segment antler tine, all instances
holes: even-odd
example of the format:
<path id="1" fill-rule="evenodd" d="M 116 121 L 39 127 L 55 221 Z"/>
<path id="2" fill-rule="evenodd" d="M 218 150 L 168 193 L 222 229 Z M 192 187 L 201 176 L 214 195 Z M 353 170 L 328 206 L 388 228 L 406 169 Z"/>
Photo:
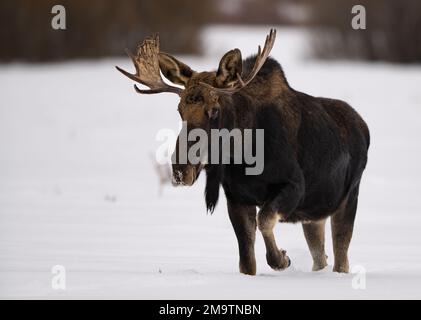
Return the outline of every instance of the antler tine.
<path id="1" fill-rule="evenodd" d="M 230 94 L 234 93 L 240 90 L 246 86 L 252 81 L 259 71 L 267 59 L 271 50 L 273 47 L 276 37 L 276 30 L 271 28 L 269 33 L 266 37 L 264 46 L 262 51 L 260 44 L 258 47 L 258 54 L 257 52 L 255 63 L 250 73 L 246 76 L 245 80 L 241 78 L 241 75 L 237 74 L 237 81 L 232 87 L 226 88 L 216 88 L 206 83 L 201 82 L 201 84 L 213 90 Z"/>
<path id="2" fill-rule="evenodd" d="M 135 85 L 136 92 L 144 94 L 151 94 L 165 92 L 171 92 L 180 95 L 182 89 L 177 87 L 171 86 L 164 82 L 160 74 L 159 59 L 158 57 L 159 53 L 159 34 L 154 34 L 153 36 L 147 38 L 138 46 L 136 55 L 132 54 L 129 50 L 126 49 L 126 53 L 131 59 L 136 69 L 136 73 L 132 74 L 116 66 L 116 69 L 129 78 L 137 82 L 150 88 L 150 90 L 146 90 L 140 89 Z"/>
<path id="3" fill-rule="evenodd" d="M 276 31 L 273 29 L 271 29 L 269 35 L 266 36 L 265 44 L 262 52 L 261 48 L 259 44 L 258 51 L 258 52 L 255 63 L 249 75 L 247 80 L 251 81 L 256 75 L 261 68 L 268 57 L 274 43 L 276 35 Z"/>

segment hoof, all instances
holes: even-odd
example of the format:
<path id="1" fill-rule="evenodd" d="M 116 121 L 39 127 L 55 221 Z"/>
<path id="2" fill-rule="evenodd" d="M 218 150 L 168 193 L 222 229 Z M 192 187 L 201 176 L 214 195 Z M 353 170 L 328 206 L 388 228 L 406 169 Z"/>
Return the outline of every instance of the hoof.
<path id="1" fill-rule="evenodd" d="M 279 270 L 283 270 L 287 268 L 291 265 L 291 261 L 289 257 L 286 255 L 286 251 L 284 250 L 280 250 L 274 254 L 267 254 L 267 257 L 266 255 L 268 265 L 273 269 L 279 271 Z"/>
<path id="2" fill-rule="evenodd" d="M 344 259 L 346 260 L 338 261 L 337 261 L 334 263 L 333 272 L 344 273 L 349 273 L 349 264 L 348 259 Z"/>
<path id="3" fill-rule="evenodd" d="M 333 271 L 333 272 L 342 273 L 349 273 L 349 267 L 345 266 L 334 266 Z"/>
<path id="4" fill-rule="evenodd" d="M 255 265 L 254 267 L 248 267 L 240 266 L 240 270 L 239 268 L 240 273 L 247 275 L 254 276 L 256 275 L 256 269 Z"/>
<path id="5" fill-rule="evenodd" d="M 318 259 L 315 261 L 313 263 L 312 271 L 318 271 L 324 269 L 328 264 L 327 265 L 327 260 L 328 256 L 326 255 L 325 254 L 324 259 Z"/>
<path id="6" fill-rule="evenodd" d="M 327 263 L 323 264 L 313 264 L 312 271 L 319 271 L 325 268 L 326 268 L 327 264 Z"/>

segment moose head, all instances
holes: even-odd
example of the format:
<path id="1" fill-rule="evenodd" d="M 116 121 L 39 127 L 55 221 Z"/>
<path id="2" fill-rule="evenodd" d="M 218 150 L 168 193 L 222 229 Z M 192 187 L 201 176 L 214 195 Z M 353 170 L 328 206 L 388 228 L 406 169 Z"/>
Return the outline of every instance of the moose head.
<path id="1" fill-rule="evenodd" d="M 259 45 L 254 65 L 250 72 L 246 75 L 242 74 L 242 57 L 240 49 L 234 49 L 227 52 L 220 61 L 217 71 L 206 72 L 197 72 L 172 56 L 159 50 L 159 38 L 157 34 L 144 40 L 142 44 L 138 46 L 136 56 L 127 51 L 132 60 L 136 70 L 134 75 L 118 67 L 115 67 L 127 77 L 149 88 L 150 89 L 140 89 L 135 83 L 134 88 L 139 94 L 151 94 L 167 92 L 178 94 L 180 98 L 178 106 L 178 111 L 183 122 L 187 123 L 187 133 L 194 129 L 199 128 L 207 132 L 212 128 L 221 127 L 221 115 L 224 111 L 224 104 L 229 103 L 235 93 L 247 86 L 255 77 L 268 57 L 275 41 L 276 31 L 271 29 L 262 51 Z M 180 147 L 181 142 L 179 135 L 172 160 L 173 174 L 173 183 L 181 185 L 192 185 L 197 179 L 204 166 L 203 162 L 193 163 L 189 160 L 185 163 L 176 160 L 183 151 Z M 172 83 L 184 87 L 184 89 L 167 84 L 161 77 L 161 73 Z M 187 152 L 192 146 L 193 142 L 187 141 Z"/>

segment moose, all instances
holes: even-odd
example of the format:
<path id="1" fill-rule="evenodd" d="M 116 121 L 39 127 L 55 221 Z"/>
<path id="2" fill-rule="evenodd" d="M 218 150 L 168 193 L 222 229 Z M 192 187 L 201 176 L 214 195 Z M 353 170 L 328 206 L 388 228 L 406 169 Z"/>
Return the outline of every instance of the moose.
<path id="1" fill-rule="evenodd" d="M 173 179 L 175 184 L 190 186 L 196 181 L 202 169 L 206 172 L 205 200 L 207 208 L 212 212 L 218 200 L 221 185 L 226 195 L 229 217 L 238 241 L 240 273 L 256 275 L 256 264 L 254 248 L 256 229 L 260 231 L 265 242 L 267 265 L 276 270 L 282 270 L 290 266 L 291 262 L 285 251 L 277 246 L 273 230 L 277 222 L 296 223 L 301 222 L 306 240 L 313 260 L 313 272 L 327 267 L 327 257 L 325 253 L 325 223 L 329 216 L 331 221 L 334 258 L 333 272 L 349 273 L 348 250 L 352 235 L 362 174 L 366 166 L 370 137 L 367 125 L 357 112 L 344 101 L 312 96 L 295 90 L 289 85 L 280 64 L 269 55 L 276 39 L 276 30 L 271 29 L 263 48 L 258 47 L 258 53 L 243 60 L 240 49 L 229 50 L 221 59 L 217 71 L 197 72 L 172 56 L 159 50 L 159 38 L 157 34 L 147 38 L 137 49 L 136 56 L 128 52 L 137 71 L 134 75 L 118 67 L 115 67 L 126 76 L 150 89 L 142 89 L 134 85 L 136 92 L 143 94 L 169 92 L 178 94 L 180 98 L 178 109 L 181 119 L 187 123 L 187 131 L 200 128 L 208 132 L 213 128 L 264 129 L 264 170 L 258 175 L 245 175 L 246 164 L 230 163 L 179 163 L 172 158 Z M 163 81 L 160 72 L 167 79 L 178 87 Z M 179 149 L 179 139 L 176 140 L 175 155 Z"/>

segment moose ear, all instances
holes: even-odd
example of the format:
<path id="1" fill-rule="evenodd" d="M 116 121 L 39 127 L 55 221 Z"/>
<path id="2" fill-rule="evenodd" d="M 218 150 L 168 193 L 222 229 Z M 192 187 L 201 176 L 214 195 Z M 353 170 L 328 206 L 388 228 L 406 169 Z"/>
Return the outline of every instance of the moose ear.
<path id="1" fill-rule="evenodd" d="M 186 86 L 188 81 L 194 72 L 190 67 L 183 63 L 179 61 L 170 55 L 160 51 L 159 56 L 159 65 L 162 72 L 165 77 L 172 82 L 176 84 L 180 84 L 181 85 Z"/>
<path id="2" fill-rule="evenodd" d="M 242 60 L 241 51 L 238 49 L 233 49 L 226 53 L 222 58 L 219 64 L 219 67 L 217 73 L 216 79 L 218 87 L 229 87 L 231 83 L 237 81 L 237 74 L 241 75 L 242 69 Z"/>

